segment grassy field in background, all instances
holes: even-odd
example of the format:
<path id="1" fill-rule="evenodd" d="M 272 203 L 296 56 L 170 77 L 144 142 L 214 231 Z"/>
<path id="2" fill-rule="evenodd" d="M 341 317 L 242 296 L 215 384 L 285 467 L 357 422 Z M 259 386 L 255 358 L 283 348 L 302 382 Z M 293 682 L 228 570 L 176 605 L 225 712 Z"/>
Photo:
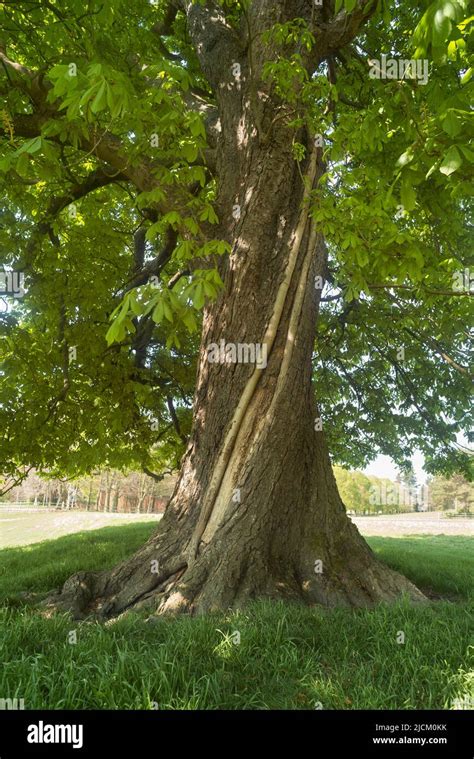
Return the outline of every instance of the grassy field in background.
<path id="1" fill-rule="evenodd" d="M 134 614 L 106 625 L 73 622 L 66 614 L 48 619 L 22 602 L 20 592 L 44 592 L 59 585 L 76 570 L 109 568 L 133 552 L 157 527 L 149 522 L 85 532 L 29 546 L 0 551 L 0 623 L 2 627 L 0 697 L 24 699 L 26 709 L 152 709 L 385 709 L 452 709 L 456 699 L 472 697 L 474 678 L 469 672 L 469 652 L 474 566 L 474 538 L 458 536 L 418 536 L 399 538 L 369 538 L 369 542 L 378 555 L 432 595 L 450 598 L 421 607 L 381 606 L 373 610 L 326 610 L 279 603 L 258 602 L 241 611 L 196 618 L 160 619 L 154 624 L 146 623 L 144 616 Z M 77 631 L 77 645 L 69 642 L 71 630 Z M 405 644 L 396 643 L 399 631 L 405 632 Z"/>
<path id="2" fill-rule="evenodd" d="M 134 524 L 153 521 L 157 522 L 162 518 L 160 514 L 151 515 L 145 514 L 109 512 L 99 512 L 76 510 L 68 510 L 48 511 L 40 510 L 32 511 L 22 510 L 12 511 L 0 504 L 0 549 L 29 545 L 47 540 L 56 539 L 71 534 L 126 524 Z"/>
<path id="3" fill-rule="evenodd" d="M 55 539 L 20 547 L 6 548 L 0 551 L 0 605 L 7 597 L 13 600 L 19 592 L 44 592 L 62 585 L 71 574 L 81 570 L 95 570 L 111 568 L 138 549 L 151 535 L 157 527 L 156 520 L 80 532 Z"/>

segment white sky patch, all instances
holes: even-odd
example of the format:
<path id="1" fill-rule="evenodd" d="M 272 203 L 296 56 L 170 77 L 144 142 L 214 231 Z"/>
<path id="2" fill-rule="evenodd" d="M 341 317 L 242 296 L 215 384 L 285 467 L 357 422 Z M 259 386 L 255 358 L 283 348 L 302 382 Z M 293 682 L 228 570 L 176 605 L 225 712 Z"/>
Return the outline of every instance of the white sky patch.
<path id="1" fill-rule="evenodd" d="M 383 455 L 379 455 L 369 466 L 362 470 L 364 474 L 371 475 L 381 478 L 386 478 L 394 481 L 397 476 L 398 472 L 397 466 L 389 456 Z M 418 485 L 422 485 L 426 482 L 427 475 L 423 468 L 424 464 L 424 455 L 420 452 L 416 450 L 411 460 Z"/>

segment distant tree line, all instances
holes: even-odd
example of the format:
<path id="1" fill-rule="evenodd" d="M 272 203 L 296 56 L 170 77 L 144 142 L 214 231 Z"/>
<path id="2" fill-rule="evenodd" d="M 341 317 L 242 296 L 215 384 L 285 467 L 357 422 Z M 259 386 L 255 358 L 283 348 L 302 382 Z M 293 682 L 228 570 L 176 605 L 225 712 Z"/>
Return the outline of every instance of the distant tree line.
<path id="1" fill-rule="evenodd" d="M 5 494 L 0 500 L 9 503 L 26 503 L 47 508 L 77 508 L 91 510 L 112 511 L 123 510 L 140 512 L 149 510 L 150 500 L 154 498 L 170 498 L 175 479 L 169 475 L 160 480 L 141 472 L 124 473 L 116 470 L 104 470 L 86 477 L 70 480 L 44 477 L 32 471 L 22 483 Z M 123 508 L 124 501 L 128 506 Z"/>
<path id="2" fill-rule="evenodd" d="M 63 480 L 41 476 L 32 471 L 21 485 L 9 491 L 0 500 L 11 503 L 20 502 L 48 508 L 80 508 L 89 510 L 118 511 L 118 503 L 122 504 L 120 510 L 146 511 L 151 498 L 170 498 L 176 479 L 174 475 L 165 475 L 161 481 L 142 472 L 125 473 L 115 470 L 105 470 L 74 480 Z M 335 465 L 334 470 L 339 491 L 348 511 L 358 514 L 398 513 L 413 511 L 456 511 L 460 513 L 474 512 L 474 485 L 458 474 L 448 478 L 437 476 L 429 478 L 426 485 L 418 486 L 412 472 L 400 474 L 395 480 L 368 475 L 358 470 L 349 470 Z M 129 505 L 123 507 L 124 501 Z"/>
<path id="3" fill-rule="evenodd" d="M 413 511 L 455 511 L 459 513 L 469 513 L 474 511 L 474 485 L 458 474 L 448 478 L 437 476 L 429 478 L 426 484 L 418 486 L 412 471 L 398 475 L 395 481 L 387 478 L 382 478 L 335 466 L 334 471 L 339 491 L 348 511 L 358 514 L 397 513 Z"/>

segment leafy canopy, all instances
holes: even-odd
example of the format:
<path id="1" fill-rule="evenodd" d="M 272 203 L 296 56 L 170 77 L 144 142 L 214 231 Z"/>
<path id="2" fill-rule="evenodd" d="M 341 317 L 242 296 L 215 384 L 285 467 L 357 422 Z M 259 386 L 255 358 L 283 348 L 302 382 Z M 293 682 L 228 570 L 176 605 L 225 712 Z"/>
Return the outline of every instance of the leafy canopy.
<path id="1" fill-rule="evenodd" d="M 189 433 L 202 308 L 220 293 L 219 259 L 231 249 L 212 205 L 219 180 L 215 94 L 202 72 L 189 35 L 182 3 L 136 1 L 21 0 L 0 3 L 0 89 L 2 97 L 0 143 L 0 260 L 6 268 L 24 272 L 26 293 L 0 314 L 0 424 L 3 435 L 0 470 L 12 478 L 28 466 L 74 477 L 99 465 L 157 470 L 177 465 Z M 415 445 L 424 452 L 431 471 L 468 470 L 468 456 L 455 442 L 460 430 L 467 435 L 470 381 L 467 358 L 472 230 L 469 221 L 473 152 L 470 146 L 473 20 L 463 0 L 437 0 L 433 3 L 369 3 L 370 17 L 355 41 L 321 63 L 316 72 L 306 71 L 302 51 L 315 44 L 313 30 L 300 18 L 265 30 L 279 53 L 265 64 L 263 77 L 272 82 L 279 97 L 294 107 L 294 120 L 288 132 L 296 160 L 304 160 L 304 148 L 295 138 L 302 124 L 321 137 L 327 170 L 313 199 L 312 212 L 325 235 L 330 257 L 313 359 L 317 396 L 334 461 L 360 467 L 380 451 L 405 464 Z M 428 82 L 369 77 L 369 63 L 383 56 L 429 62 Z M 251 2 L 220 1 L 229 26 L 244 30 Z M 332 15 L 354 12 L 358 0 L 338 0 L 325 4 Z"/>

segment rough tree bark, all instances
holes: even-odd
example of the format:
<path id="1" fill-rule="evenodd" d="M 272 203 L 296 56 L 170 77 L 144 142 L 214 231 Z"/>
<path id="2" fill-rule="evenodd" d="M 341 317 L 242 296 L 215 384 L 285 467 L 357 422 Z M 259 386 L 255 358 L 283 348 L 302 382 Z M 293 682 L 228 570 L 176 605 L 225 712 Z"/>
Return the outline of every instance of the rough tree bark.
<path id="1" fill-rule="evenodd" d="M 318 412 L 312 389 L 312 356 L 321 289 L 315 286 L 326 270 L 325 244 L 309 212 L 310 195 L 324 170 L 321 154 L 307 128 L 300 129 L 295 138 L 306 147 L 306 161 L 299 167 L 292 153 L 291 109 L 277 98 L 271 85 L 262 79 L 262 67 L 273 54 L 263 43 L 260 32 L 274 23 L 300 16 L 314 24 L 314 10 L 308 1 L 273 3 L 261 0 L 247 18 L 247 36 L 242 43 L 213 3 L 202 6 L 181 2 L 188 17 L 188 29 L 218 102 L 221 128 L 216 168 L 219 185 L 218 208 L 222 235 L 233 247 L 223 272 L 225 289 L 221 297 L 205 311 L 195 403 L 193 431 L 176 488 L 158 531 L 134 557 L 107 573 L 80 573 L 67 581 L 57 602 L 80 616 L 95 614 L 106 617 L 144 606 L 159 612 L 203 612 L 240 605 L 255 597 L 283 598 L 326 605 L 368 605 L 406 595 L 420 602 L 424 596 L 407 580 L 379 562 L 346 515 L 333 476 L 323 431 L 314 428 Z M 326 55 L 351 39 L 370 10 L 371 3 L 359 2 L 353 15 L 331 26 L 318 16 L 316 51 L 306 57 L 308 68 L 313 70 Z M 244 363 L 209 363 L 206 347 L 223 339 L 226 343 L 266 345 L 268 360 L 266 368 Z M 241 208 L 240 219 L 232 215 L 236 204 Z"/>

